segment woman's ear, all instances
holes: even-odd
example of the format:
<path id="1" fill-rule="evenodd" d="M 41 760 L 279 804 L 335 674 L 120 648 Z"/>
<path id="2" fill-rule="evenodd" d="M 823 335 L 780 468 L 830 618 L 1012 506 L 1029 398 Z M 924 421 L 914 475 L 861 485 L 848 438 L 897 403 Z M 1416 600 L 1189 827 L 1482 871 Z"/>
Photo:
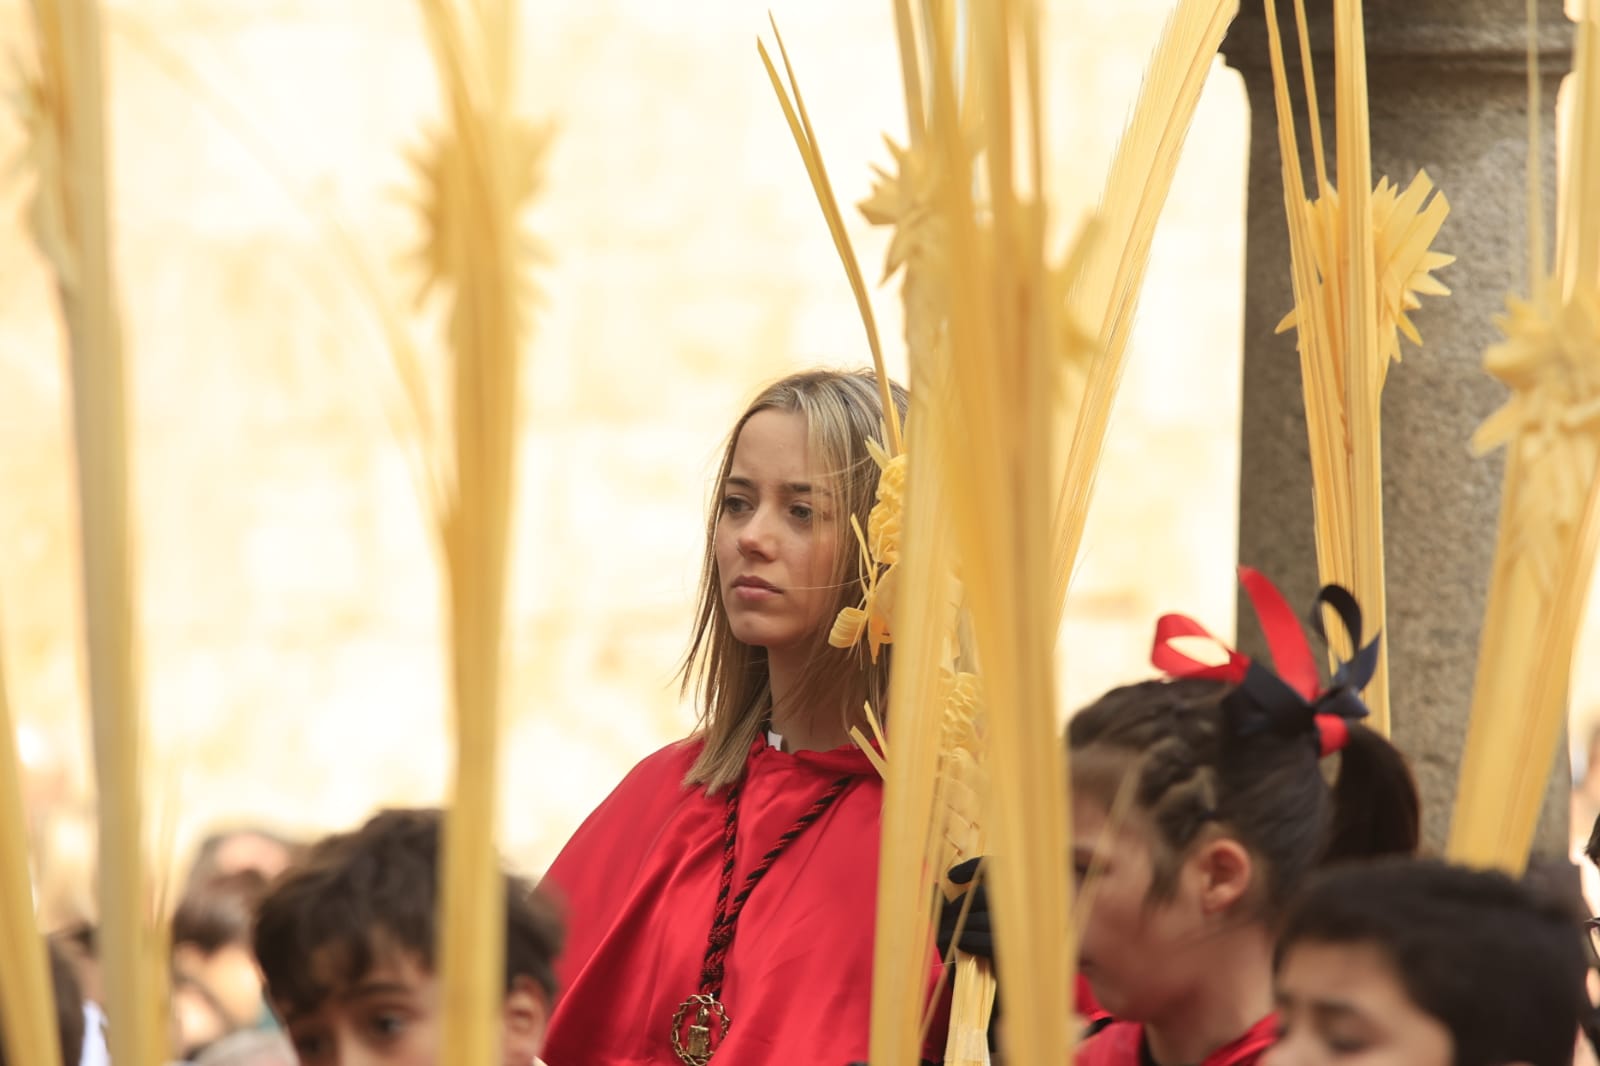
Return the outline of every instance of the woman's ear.
<path id="1" fill-rule="evenodd" d="M 505 1001 L 504 1012 L 504 1066 L 531 1066 L 536 1062 L 541 1051 L 550 1011 L 549 997 L 539 984 L 524 974 L 515 978 Z"/>
<path id="2" fill-rule="evenodd" d="M 1248 850 L 1237 841 L 1225 836 L 1202 843 L 1190 861 L 1196 872 L 1200 903 L 1203 913 L 1209 916 L 1227 911 L 1246 895 L 1250 888 L 1254 873 L 1252 859 Z"/>

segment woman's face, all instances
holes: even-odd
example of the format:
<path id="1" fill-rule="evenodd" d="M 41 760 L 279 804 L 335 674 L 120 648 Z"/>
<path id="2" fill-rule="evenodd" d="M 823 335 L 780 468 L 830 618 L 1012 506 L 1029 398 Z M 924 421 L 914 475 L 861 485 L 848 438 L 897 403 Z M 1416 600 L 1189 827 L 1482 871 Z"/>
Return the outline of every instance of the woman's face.
<path id="1" fill-rule="evenodd" d="M 736 440 L 729 475 L 722 486 L 714 549 L 722 599 L 734 637 L 746 644 L 766 648 L 770 655 L 805 647 L 819 628 L 831 627 L 838 600 L 833 573 L 841 543 L 838 505 L 832 480 L 811 466 L 806 419 L 799 414 L 765 408 L 747 419 Z"/>
<path id="2" fill-rule="evenodd" d="M 1073 789 L 1073 866 L 1078 890 L 1088 910 L 1079 945 L 1079 968 L 1101 1006 L 1117 1018 L 1133 1021 L 1158 1020 L 1173 1005 L 1187 996 L 1195 980 L 1203 980 L 1206 923 L 1202 907 L 1182 870 L 1173 896 L 1152 899 L 1154 830 L 1144 814 L 1134 811 L 1110 825 L 1107 803 L 1087 790 Z"/>
<path id="3" fill-rule="evenodd" d="M 1453 1039 L 1443 1024 L 1417 1007 L 1408 996 L 1390 962 L 1375 945 L 1302 942 L 1289 949 L 1279 969 L 1277 984 L 1281 1036 L 1278 1043 L 1265 1057 L 1263 1066 L 1450 1066 L 1454 1061 Z"/>

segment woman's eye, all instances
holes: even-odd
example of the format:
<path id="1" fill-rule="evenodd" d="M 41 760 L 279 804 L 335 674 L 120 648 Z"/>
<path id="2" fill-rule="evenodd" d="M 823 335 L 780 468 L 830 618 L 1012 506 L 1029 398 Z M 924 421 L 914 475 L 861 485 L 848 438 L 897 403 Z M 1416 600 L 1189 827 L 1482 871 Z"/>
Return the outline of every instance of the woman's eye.
<path id="1" fill-rule="evenodd" d="M 796 504 L 790 507 L 791 514 L 798 520 L 806 522 L 811 521 L 814 515 L 813 508 L 807 504 Z"/>
<path id="2" fill-rule="evenodd" d="M 373 1015 L 369 1020 L 369 1024 L 372 1030 L 383 1038 L 391 1039 L 401 1034 L 406 1027 L 407 1019 L 401 1014 L 397 1012 L 380 1012 Z"/>
<path id="3" fill-rule="evenodd" d="M 742 513 L 749 509 L 749 502 L 741 496 L 725 496 L 722 501 L 722 510 L 726 513 Z"/>

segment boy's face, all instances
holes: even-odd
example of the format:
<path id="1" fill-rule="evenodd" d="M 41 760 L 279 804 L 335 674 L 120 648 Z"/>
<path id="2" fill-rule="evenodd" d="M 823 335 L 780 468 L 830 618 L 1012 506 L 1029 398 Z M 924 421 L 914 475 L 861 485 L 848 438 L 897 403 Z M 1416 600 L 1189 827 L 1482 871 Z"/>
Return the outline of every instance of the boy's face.
<path id="1" fill-rule="evenodd" d="M 423 967 L 417 953 L 394 949 L 379 956 L 365 975 L 328 995 L 313 1011 L 296 1011 L 279 1006 L 301 1066 L 445 1066 L 439 1048 L 441 1003 L 437 978 Z M 503 1066 L 531 1066 L 542 1046 L 547 1010 L 543 995 L 531 981 L 520 977 L 505 1003 Z"/>
<path id="2" fill-rule="evenodd" d="M 1408 996 L 1389 960 L 1375 945 L 1302 942 L 1289 949 L 1276 976 L 1281 1032 L 1279 1043 L 1265 1056 L 1262 1066 L 1454 1066 L 1453 1037 L 1439 1020 L 1421 1010 Z"/>

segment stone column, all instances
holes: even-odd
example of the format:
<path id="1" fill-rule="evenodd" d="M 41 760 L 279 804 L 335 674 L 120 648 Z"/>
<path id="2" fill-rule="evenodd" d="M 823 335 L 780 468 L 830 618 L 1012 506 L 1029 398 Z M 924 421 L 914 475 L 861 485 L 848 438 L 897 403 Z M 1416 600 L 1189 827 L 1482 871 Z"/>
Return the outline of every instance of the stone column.
<path id="1" fill-rule="evenodd" d="M 1383 401 L 1383 452 L 1389 648 L 1395 740 L 1412 758 L 1423 795 L 1426 845 L 1439 849 L 1445 840 L 1466 728 L 1478 641 L 1495 538 L 1502 463 L 1473 458 L 1468 443 L 1475 428 L 1503 399 L 1503 389 L 1479 369 L 1483 352 L 1499 336 L 1493 324 L 1508 291 L 1526 292 L 1526 35 L 1523 0 L 1367 0 L 1366 11 L 1374 179 L 1385 175 L 1403 185 L 1424 168 L 1453 206 L 1435 247 L 1460 257 L 1440 274 L 1453 296 L 1429 299 L 1415 317 L 1426 346 L 1403 345 L 1404 362 L 1390 369 Z M 1310 472 L 1298 358 L 1292 334 L 1274 335 L 1274 326 L 1293 303 L 1278 142 L 1262 0 L 1245 0 L 1223 52 L 1246 81 L 1251 113 L 1241 452 L 1240 560 L 1274 576 L 1294 604 L 1308 603 L 1317 585 Z M 1571 63 L 1571 35 L 1560 0 L 1541 0 L 1546 203 L 1554 209 L 1555 91 Z M 1312 6 L 1312 43 L 1331 172 L 1334 137 L 1330 3 L 1318 0 Z M 1568 769 L 1563 749 L 1535 846 L 1542 853 L 1565 853 Z M 1292 4 L 1278 0 L 1292 86 L 1302 85 Z M 1240 610 L 1241 638 L 1248 649 L 1256 639 L 1249 610 Z"/>

